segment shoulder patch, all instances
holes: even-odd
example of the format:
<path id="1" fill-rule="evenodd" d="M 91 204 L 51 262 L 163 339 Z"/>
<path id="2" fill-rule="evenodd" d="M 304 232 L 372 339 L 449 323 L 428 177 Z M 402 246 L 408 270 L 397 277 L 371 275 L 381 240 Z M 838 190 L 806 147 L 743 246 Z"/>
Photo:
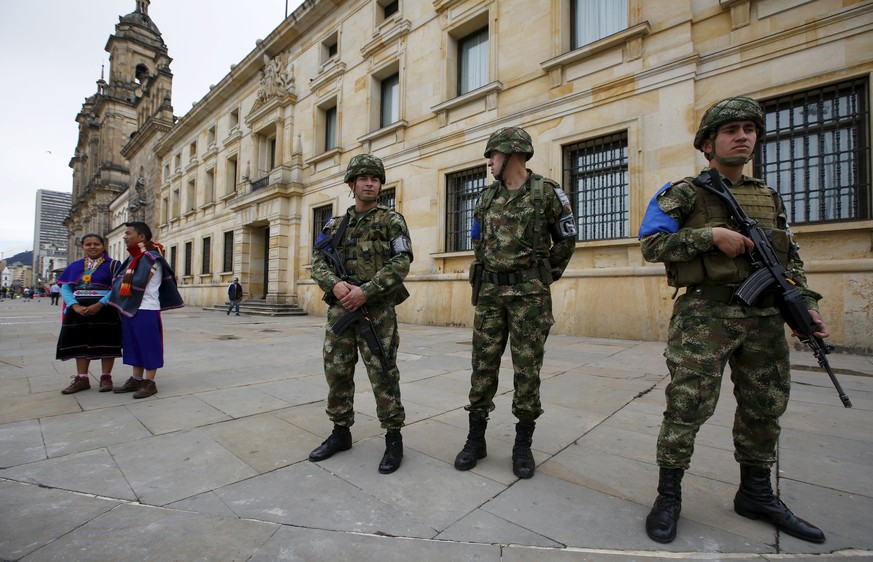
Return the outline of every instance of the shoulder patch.
<path id="1" fill-rule="evenodd" d="M 659 189 L 652 197 L 646 210 L 642 224 L 641 224 L 638 238 L 661 232 L 671 234 L 676 232 L 680 229 L 678 222 L 662 210 L 658 202 L 658 198 L 669 190 L 674 184 L 674 182 L 668 182 Z"/>

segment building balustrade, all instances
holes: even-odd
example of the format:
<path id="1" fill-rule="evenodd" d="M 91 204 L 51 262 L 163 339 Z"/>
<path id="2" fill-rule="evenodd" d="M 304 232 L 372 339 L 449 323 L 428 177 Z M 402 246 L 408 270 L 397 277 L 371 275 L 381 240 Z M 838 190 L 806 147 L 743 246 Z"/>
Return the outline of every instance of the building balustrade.
<path id="1" fill-rule="evenodd" d="M 251 191 L 255 191 L 267 187 L 269 184 L 269 174 L 259 179 L 252 181 L 251 186 Z"/>

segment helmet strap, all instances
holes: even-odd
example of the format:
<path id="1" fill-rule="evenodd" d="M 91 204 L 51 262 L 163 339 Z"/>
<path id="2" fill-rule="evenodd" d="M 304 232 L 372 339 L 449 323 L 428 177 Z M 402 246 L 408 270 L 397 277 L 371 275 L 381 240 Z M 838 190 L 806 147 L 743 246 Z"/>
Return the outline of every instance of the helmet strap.
<path id="1" fill-rule="evenodd" d="M 711 159 L 725 166 L 732 167 L 739 166 L 743 166 L 747 163 L 752 160 L 752 154 L 748 157 L 723 157 L 713 154 Z"/>
<path id="2" fill-rule="evenodd" d="M 499 172 L 495 175 L 495 179 L 502 182 L 503 181 L 503 177 L 512 154 L 504 154 L 505 156 Z"/>

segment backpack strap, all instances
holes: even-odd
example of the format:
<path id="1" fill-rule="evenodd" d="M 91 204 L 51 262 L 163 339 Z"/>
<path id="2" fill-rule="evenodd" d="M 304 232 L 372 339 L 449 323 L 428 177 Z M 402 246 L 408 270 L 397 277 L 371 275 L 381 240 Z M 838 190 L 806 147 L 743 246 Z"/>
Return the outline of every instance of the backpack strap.
<path id="1" fill-rule="evenodd" d="M 533 229 L 534 234 L 533 247 L 534 253 L 538 261 L 547 261 L 548 257 L 548 252 L 543 248 L 542 244 L 543 210 L 544 188 L 544 181 L 542 176 L 536 175 L 532 175 L 531 182 L 532 196 L 534 204 L 535 216 L 535 223 Z"/>

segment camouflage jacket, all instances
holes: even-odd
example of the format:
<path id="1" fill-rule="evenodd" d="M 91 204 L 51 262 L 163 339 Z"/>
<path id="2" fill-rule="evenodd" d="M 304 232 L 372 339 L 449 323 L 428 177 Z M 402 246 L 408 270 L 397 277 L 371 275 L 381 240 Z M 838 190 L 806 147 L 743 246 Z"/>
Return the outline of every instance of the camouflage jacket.
<path id="1" fill-rule="evenodd" d="M 518 190 L 510 191 L 498 180 L 484 189 L 473 214 L 481 229 L 481 237 L 472 241 L 477 260 L 482 262 L 486 271 L 504 273 L 524 271 L 539 266 L 534 247 L 535 225 L 539 224 L 540 253 L 546 256 L 552 279 L 559 279 L 569 263 L 575 248 L 575 238 L 570 238 L 553 244 L 549 227 L 558 220 L 565 209 L 554 190 L 560 186 L 551 179 L 543 178 L 543 200 L 540 206 L 541 216 L 536 218 L 531 181 L 536 176 L 529 170 L 529 178 Z M 537 278 L 514 285 L 500 285 L 484 282 L 480 290 L 481 296 L 515 296 L 548 292 L 548 286 Z M 489 190 L 497 190 L 487 209 L 483 208 L 484 195 Z"/>
<path id="2" fill-rule="evenodd" d="M 393 254 L 391 242 L 401 235 L 409 236 L 408 228 L 401 214 L 383 205 L 379 205 L 359 215 L 352 206 L 345 213 L 350 217 L 348 227 L 337 250 L 349 276 L 348 281 L 361 287 L 369 304 L 394 304 L 398 302 L 397 293 L 406 293 L 402 283 L 409 271 L 412 255 L 407 253 Z M 332 295 L 332 289 L 341 279 L 331 262 L 322 251 L 314 250 L 312 258 L 311 277 L 327 295 Z M 342 222 L 344 215 L 330 220 L 323 229 L 323 236 L 334 236 Z"/>
<path id="3" fill-rule="evenodd" d="M 713 244 L 712 226 L 689 227 L 685 224 L 695 211 L 700 193 L 699 189 L 685 180 L 673 184 L 658 193 L 649 207 L 643 222 L 640 240 L 643 257 L 650 262 L 687 262 L 695 259 L 704 254 L 721 251 Z M 787 217 L 782 199 L 775 191 L 771 190 L 775 202 L 776 214 L 774 223 L 776 228 L 787 232 L 793 247 L 790 251 L 786 268 L 790 274 L 808 308 L 817 310 L 817 302 L 822 296 L 808 288 L 803 263 L 796 250 L 796 243 L 788 228 Z M 674 220 L 678 229 L 673 232 L 664 230 L 650 234 L 645 234 L 646 224 L 654 213 L 661 213 Z M 767 187 L 761 180 L 744 176 L 735 186 L 728 179 L 722 178 L 728 187 L 738 187 L 752 184 Z M 734 260 L 746 260 L 746 256 L 739 256 Z M 730 229 L 732 225 L 724 225 Z"/>

